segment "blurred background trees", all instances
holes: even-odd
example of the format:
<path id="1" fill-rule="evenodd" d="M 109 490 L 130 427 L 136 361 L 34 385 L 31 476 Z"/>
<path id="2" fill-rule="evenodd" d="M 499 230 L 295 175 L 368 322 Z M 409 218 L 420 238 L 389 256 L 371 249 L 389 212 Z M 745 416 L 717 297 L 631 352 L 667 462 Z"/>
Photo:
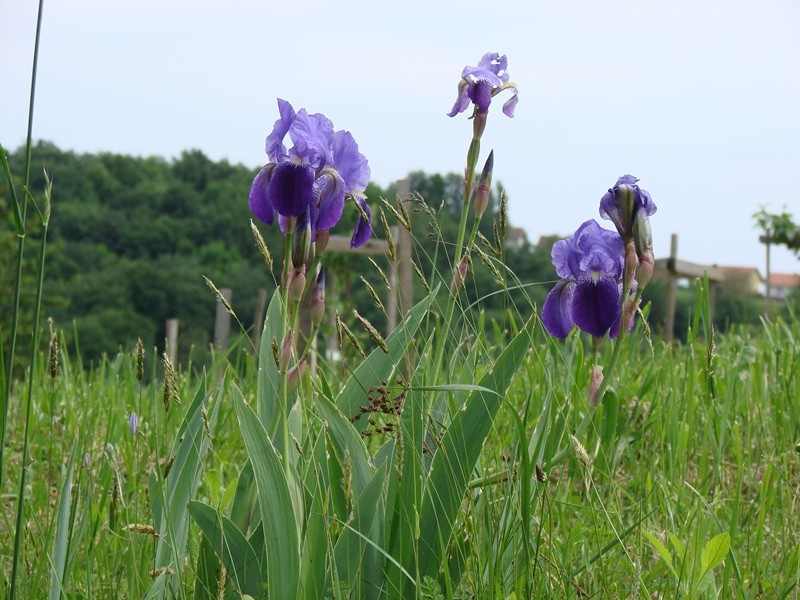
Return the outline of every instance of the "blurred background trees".
<path id="1" fill-rule="evenodd" d="M 180 319 L 180 356 L 203 364 L 213 337 L 215 298 L 203 281 L 205 275 L 219 287 L 233 288 L 233 306 L 246 329 L 254 322 L 259 288 L 274 291 L 275 275 L 268 272 L 252 240 L 247 196 L 256 169 L 211 160 L 198 150 L 185 151 L 175 160 L 109 154 L 77 154 L 40 141 L 33 149 L 31 190 L 44 189 L 44 166 L 53 181 L 53 214 L 49 231 L 44 313 L 64 332 L 70 348 L 78 347 L 85 362 L 133 345 L 140 336 L 147 346 L 163 348 L 167 318 Z M 561 231 L 540 240 L 528 240 L 523 231 L 504 221 L 499 183 L 480 225 L 478 246 L 483 250 L 472 254 L 471 276 L 466 283 L 466 301 L 500 326 L 509 312 L 526 316 L 534 306 L 540 307 L 557 277 L 549 260 L 552 242 L 571 233 Z M 412 233 L 419 243 L 413 260 L 429 281 L 432 268 L 450 276 L 448 244 L 454 240 L 462 202 L 461 175 L 414 172 L 407 177 L 415 198 L 404 204 L 413 224 Z M 364 277 L 380 295 L 387 293 L 382 279 L 366 255 L 332 254 L 326 257 L 329 273 L 329 304 L 345 317 L 354 306 L 380 330 L 386 331 L 386 318 L 375 305 L 360 278 Z M 15 237 L 6 190 L 0 190 L 0 327 L 6 332 L 15 271 Z M 715 320 L 721 329 L 735 323 L 758 323 L 762 301 L 727 290 L 717 290 Z M 373 211 L 377 238 L 386 236 L 377 215 L 383 209 L 391 226 L 397 223 L 380 198 L 397 207 L 395 188 L 371 185 L 366 189 Z M 645 301 L 652 303 L 650 321 L 656 333 L 664 317 L 664 284 L 655 280 L 645 292 Z M 680 290 L 676 319 L 676 338 L 686 331 L 695 302 L 692 286 Z M 278 264 L 282 253 L 282 237 L 277 227 L 257 224 Z M 349 235 L 357 213 L 348 205 L 335 233 Z M 13 173 L 21 170 L 22 148 L 9 156 Z M 779 215 L 765 224 L 790 237 Z M 32 302 L 33 282 L 26 281 L 22 302 Z M 377 255 L 371 259 L 388 274 L 388 260 Z M 513 291 L 510 295 L 492 293 L 503 285 Z M 415 278 L 416 299 L 422 296 L 422 284 Z M 36 237 L 37 229 L 31 222 L 31 237 Z"/>

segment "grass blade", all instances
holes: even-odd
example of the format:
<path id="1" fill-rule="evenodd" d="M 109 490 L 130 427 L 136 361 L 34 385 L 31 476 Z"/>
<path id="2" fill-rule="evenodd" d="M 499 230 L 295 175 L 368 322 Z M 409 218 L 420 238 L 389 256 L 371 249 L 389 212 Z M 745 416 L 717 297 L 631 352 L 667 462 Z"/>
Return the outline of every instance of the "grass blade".
<path id="1" fill-rule="evenodd" d="M 233 402 L 249 459 L 252 465 L 260 509 L 266 555 L 267 586 L 270 598 L 295 598 L 298 588 L 300 565 L 298 531 L 288 482 L 278 452 L 270 441 L 267 432 L 252 409 L 246 405 L 241 391 L 233 387 Z"/>
<path id="2" fill-rule="evenodd" d="M 502 396 L 526 355 L 535 321 L 531 319 L 514 338 L 498 358 L 493 367 L 480 381 L 479 386 L 493 391 L 489 392 L 477 391 L 470 395 L 463 410 L 458 411 L 450 424 L 434 457 L 426 487 L 421 510 L 419 529 L 421 533 L 419 552 L 419 571 L 421 577 L 427 576 L 436 577 L 452 533 L 454 523 L 468 485 L 469 480 L 502 401 Z"/>
<path id="3" fill-rule="evenodd" d="M 59 505 L 57 511 L 57 518 L 56 533 L 53 545 L 53 552 L 51 560 L 51 571 L 50 600 L 58 600 L 65 594 L 66 578 L 66 570 L 71 528 L 70 515 L 72 500 L 72 483 L 75 460 L 78 450 L 78 437 L 76 436 L 67 466 L 59 500 Z"/>
<path id="4" fill-rule="evenodd" d="M 189 506 L 189 512 L 227 571 L 227 578 L 235 580 L 238 591 L 257 597 L 261 592 L 261 583 L 264 578 L 260 563 L 255 551 L 239 528 L 228 518 L 209 505 L 194 500 Z"/>
<path id="5" fill-rule="evenodd" d="M 388 353 L 377 347 L 353 372 L 336 398 L 334 403 L 345 415 L 350 416 L 354 415 L 362 404 L 367 390 L 371 387 L 378 385 L 389 376 L 392 370 L 402 359 L 409 349 L 415 334 L 435 297 L 438 287 L 410 310 L 398 326 L 386 340 Z"/>

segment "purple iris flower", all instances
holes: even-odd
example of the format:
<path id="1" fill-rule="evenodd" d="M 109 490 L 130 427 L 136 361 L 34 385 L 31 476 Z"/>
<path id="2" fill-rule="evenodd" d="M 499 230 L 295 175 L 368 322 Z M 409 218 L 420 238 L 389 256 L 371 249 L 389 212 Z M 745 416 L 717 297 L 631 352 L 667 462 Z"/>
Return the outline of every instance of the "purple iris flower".
<path id="1" fill-rule="evenodd" d="M 334 131 L 333 123 L 322 114 L 308 114 L 304 108 L 296 112 L 288 101 L 277 99 L 280 116 L 266 140 L 266 152 L 270 161 L 256 176 L 251 187 L 249 202 L 253 215 L 271 225 L 278 214 L 281 228 L 285 232 L 286 219 L 299 216 L 306 212 L 310 215 L 312 236 L 316 237 L 316 232 L 329 230 L 337 224 L 341 218 L 346 198 L 351 198 L 360 206 L 359 217 L 351 243 L 353 247 L 363 245 L 372 234 L 371 215 L 363 194 L 371 174 L 367 159 L 359 152 L 357 143 L 348 131 Z M 287 134 L 293 145 L 288 149 L 284 142 Z"/>
<path id="2" fill-rule="evenodd" d="M 482 114 L 488 111 L 492 97 L 506 89 L 512 89 L 512 97 L 504 103 L 502 110 L 508 117 L 513 117 L 518 98 L 518 91 L 514 83 L 509 82 L 509 75 L 507 71 L 507 59 L 505 55 L 500 56 L 499 53 L 485 53 L 476 67 L 467 66 L 463 69 L 458 88 L 458 97 L 452 109 L 448 115 L 452 117 L 466 110 L 469 106 L 470 102 L 474 103 L 476 114 Z"/>
<path id="3" fill-rule="evenodd" d="M 588 220 L 582 224 L 570 238 L 556 242 L 553 247 L 551 255 L 557 273 L 561 279 L 548 295 L 542 309 L 542 321 L 547 331 L 556 338 L 565 338 L 575 325 L 594 336 L 601 337 L 611 329 L 612 335 L 616 333 L 612 328 L 619 320 L 621 308 L 621 291 L 619 283 L 623 273 L 624 263 L 624 246 L 621 238 L 616 232 L 604 229 L 594 220 Z"/>
<path id="4" fill-rule="evenodd" d="M 642 212 L 647 218 L 656 212 L 657 208 L 650 195 L 647 191 L 642 189 L 637 185 L 638 179 L 630 174 L 619 177 L 616 183 L 602 198 L 600 204 L 600 216 L 613 222 L 619 233 L 626 241 L 632 238 L 634 223 L 637 219 L 642 219 Z"/>

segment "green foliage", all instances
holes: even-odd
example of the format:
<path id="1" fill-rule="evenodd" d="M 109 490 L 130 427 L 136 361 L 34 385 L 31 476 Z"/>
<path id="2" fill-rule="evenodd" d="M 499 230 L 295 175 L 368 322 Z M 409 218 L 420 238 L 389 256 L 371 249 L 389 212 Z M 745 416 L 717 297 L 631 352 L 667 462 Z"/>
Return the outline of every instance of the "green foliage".
<path id="1" fill-rule="evenodd" d="M 248 227 L 249 214 L 246 195 L 255 170 L 210 160 L 197 150 L 185 152 L 171 163 L 157 157 L 142 158 L 110 154 L 78 155 L 42 141 L 33 147 L 33 164 L 45 164 L 57 187 L 50 229 L 45 314 L 67 332 L 68 345 L 79 343 L 84 360 L 96 360 L 104 353 L 113 353 L 141 337 L 148 347 L 163 345 L 166 318 L 179 318 L 181 325 L 180 354 L 185 360 L 192 346 L 203 348 L 210 342 L 214 323 L 214 299 L 201 278 L 206 275 L 218 286 L 234 289 L 234 305 L 245 327 L 253 323 L 259 288 L 274 289 L 274 277 L 264 269 Z M 0 244 L 9 251 L 0 253 L 0 281 L 10 286 L 16 274 L 16 265 L 11 261 L 14 223 L 5 209 Z M 4 294 L 0 303 L 0 327 L 8 324 L 11 296 Z M 281 248 L 281 234 L 270 227 L 263 234 L 272 248 Z M 25 156 L 22 147 L 9 157 L 12 168 L 20 166 Z M 32 190 L 44 186 L 43 174 L 34 169 L 31 178 Z M 0 192 L 0 207 L 9 207 L 9 197 Z M 36 227 L 31 227 L 28 235 L 36 236 Z M 24 279 L 26 290 L 34 284 Z M 31 269 L 22 269 L 29 279 Z"/>
<path id="2" fill-rule="evenodd" d="M 761 206 L 760 210 L 753 214 L 753 218 L 756 222 L 757 227 L 762 231 L 766 239 L 771 243 L 785 246 L 800 257 L 800 225 L 796 224 L 790 214 L 786 212 L 785 207 L 781 213 L 768 213 L 765 208 Z"/>

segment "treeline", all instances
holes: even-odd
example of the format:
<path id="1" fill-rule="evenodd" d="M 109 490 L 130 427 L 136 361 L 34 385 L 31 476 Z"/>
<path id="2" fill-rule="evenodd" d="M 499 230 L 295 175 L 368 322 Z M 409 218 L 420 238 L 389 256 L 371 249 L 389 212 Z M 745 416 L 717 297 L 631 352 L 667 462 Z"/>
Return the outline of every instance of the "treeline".
<path id="1" fill-rule="evenodd" d="M 202 278 L 233 290 L 233 307 L 246 330 L 253 325 L 259 288 L 274 291 L 284 241 L 277 227 L 256 223 L 275 258 L 275 273 L 269 272 L 255 246 L 250 229 L 248 194 L 256 169 L 211 160 L 198 150 L 187 151 L 173 161 L 111 154 L 77 154 L 40 141 L 33 149 L 30 187 L 35 202 L 44 185 L 44 168 L 53 182 L 52 213 L 48 236 L 43 314 L 63 333 L 67 342 L 85 361 L 132 346 L 139 337 L 149 346 L 163 347 L 166 319 L 180 319 L 180 355 L 199 363 L 205 362 L 214 327 L 215 297 Z M 526 241 L 511 248 L 502 241 L 507 228 L 497 186 L 477 235 L 481 252 L 473 252 L 465 305 L 484 312 L 487 323 L 503 323 L 509 312 L 525 316 L 542 303 L 556 276 L 550 261 L 550 245 L 539 247 Z M 400 208 L 395 201 L 395 189 L 370 185 L 367 192 L 373 210 L 376 236 L 386 237 L 378 214 L 383 209 L 390 226 L 398 222 L 380 199 L 385 197 L 398 211 L 407 211 L 415 241 L 414 263 L 427 282 L 436 268 L 447 282 L 453 269 L 449 262 L 461 212 L 461 176 L 418 173 L 408 175 L 415 198 Z M 385 302 L 386 288 L 379 270 L 390 271 L 386 259 L 345 253 L 328 255 L 329 309 L 348 319 L 354 306 L 378 328 L 385 331 L 386 315 L 375 303 L 362 276 Z M 7 341 L 16 268 L 16 239 L 5 186 L 0 193 L 0 234 L 0 323 L 4 345 Z M 35 211 L 28 211 L 29 237 L 23 268 L 23 332 L 30 316 L 34 285 L 36 237 L 40 235 Z M 759 311 L 747 304 L 733 303 L 723 295 L 715 317 L 720 324 L 758 318 Z M 689 292 L 678 307 L 677 332 L 685 331 L 694 304 Z M 663 302 L 658 285 L 653 285 L 651 324 L 663 322 Z M 348 206 L 336 233 L 349 235 L 357 213 Z M 19 177 L 23 163 L 23 148 L 8 156 L 14 176 Z M 421 297 L 424 285 L 415 277 L 416 299 Z M 504 288 L 510 293 L 494 293 Z"/>

